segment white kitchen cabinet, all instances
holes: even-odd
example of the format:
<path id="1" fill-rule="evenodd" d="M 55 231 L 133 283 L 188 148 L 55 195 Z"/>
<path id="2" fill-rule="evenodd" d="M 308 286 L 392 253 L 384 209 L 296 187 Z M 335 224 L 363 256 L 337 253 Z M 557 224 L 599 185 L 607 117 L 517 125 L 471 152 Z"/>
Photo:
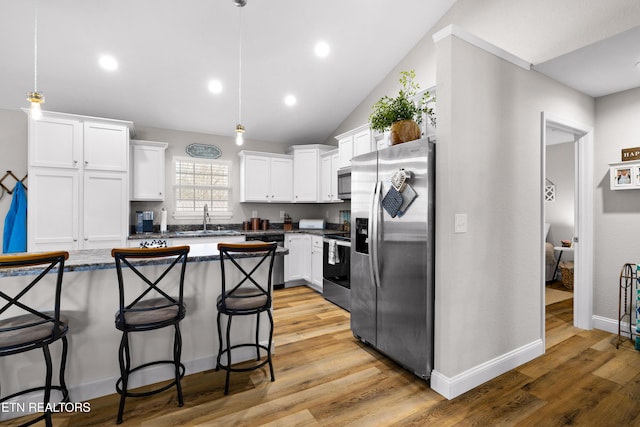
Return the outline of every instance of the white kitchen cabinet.
<path id="1" fill-rule="evenodd" d="M 339 168 L 339 150 L 334 150 L 321 155 L 321 202 L 342 202 L 342 200 L 338 198 L 337 172 Z"/>
<path id="2" fill-rule="evenodd" d="M 296 203 L 316 203 L 322 200 L 320 189 L 320 182 L 321 178 L 320 173 L 320 155 L 326 152 L 335 149 L 335 147 L 326 145 L 315 144 L 313 145 L 299 145 L 290 147 L 290 152 L 292 152 L 294 165 L 293 172 L 293 192 L 294 196 L 293 201 Z"/>
<path id="3" fill-rule="evenodd" d="M 285 233 L 285 247 L 290 251 L 285 257 L 284 267 L 285 269 L 285 282 L 304 281 L 309 281 L 311 274 L 311 235 L 303 233 Z"/>
<path id="4" fill-rule="evenodd" d="M 131 185 L 130 196 L 130 201 L 164 201 L 165 197 L 165 152 L 168 144 L 163 142 L 132 140 L 131 143 L 130 181 Z"/>
<path id="5" fill-rule="evenodd" d="M 322 293 L 323 289 L 323 240 L 322 236 L 311 235 L 311 262 L 310 287 L 319 292 Z"/>
<path id="6" fill-rule="evenodd" d="M 128 210 L 123 210 L 122 202 L 127 200 L 127 193 L 128 182 L 126 174 L 113 173 L 100 171 L 85 171 L 83 178 L 83 236 L 82 249 L 94 249 L 120 247 L 124 245 L 128 229 Z"/>
<path id="7" fill-rule="evenodd" d="M 76 250 L 80 248 L 79 238 L 80 194 L 80 177 L 76 170 L 70 169 L 46 168 L 29 168 L 28 208 L 28 251 Z"/>
<path id="8" fill-rule="evenodd" d="M 170 239 L 170 243 L 172 246 L 191 245 L 205 245 L 209 246 L 209 251 L 213 251 L 210 253 L 219 253 L 217 246 L 218 243 L 240 243 L 245 241 L 246 237 L 242 234 L 237 236 L 219 236 L 197 237 L 174 237 Z"/>
<path id="9" fill-rule="evenodd" d="M 339 167 L 342 168 L 351 166 L 351 159 L 353 156 L 353 138 L 351 134 L 338 140 L 339 154 Z"/>
<path id="10" fill-rule="evenodd" d="M 28 164 L 29 184 L 28 207 L 28 251 L 65 250 L 108 248 L 125 245 L 128 232 L 128 195 L 129 133 L 133 128 L 133 123 L 123 121 L 49 112 L 43 112 L 43 118 L 37 121 L 29 118 Z"/>
<path id="11" fill-rule="evenodd" d="M 353 135 L 353 157 L 368 153 L 372 151 L 372 142 L 371 133 L 369 127 L 368 127 L 357 132 Z"/>
<path id="12" fill-rule="evenodd" d="M 289 155 L 267 153 L 246 151 L 239 152 L 240 160 L 240 202 L 261 202 L 266 203 L 277 202 L 284 203 L 292 201 L 293 191 L 293 157 Z"/>
<path id="13" fill-rule="evenodd" d="M 367 124 L 334 137 L 338 140 L 339 158 L 339 168 L 350 167 L 352 158 L 359 155 L 371 152 L 374 148 L 370 128 L 368 124 Z"/>

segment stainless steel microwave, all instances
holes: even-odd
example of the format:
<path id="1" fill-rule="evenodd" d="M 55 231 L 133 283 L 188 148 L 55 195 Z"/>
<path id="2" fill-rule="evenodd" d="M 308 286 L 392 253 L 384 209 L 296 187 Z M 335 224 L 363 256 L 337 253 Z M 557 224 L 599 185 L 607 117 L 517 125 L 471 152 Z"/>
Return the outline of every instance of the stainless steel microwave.
<path id="1" fill-rule="evenodd" d="M 337 180 L 338 194 L 338 198 L 345 200 L 351 200 L 351 168 L 348 167 L 339 169 L 337 173 L 338 175 Z"/>

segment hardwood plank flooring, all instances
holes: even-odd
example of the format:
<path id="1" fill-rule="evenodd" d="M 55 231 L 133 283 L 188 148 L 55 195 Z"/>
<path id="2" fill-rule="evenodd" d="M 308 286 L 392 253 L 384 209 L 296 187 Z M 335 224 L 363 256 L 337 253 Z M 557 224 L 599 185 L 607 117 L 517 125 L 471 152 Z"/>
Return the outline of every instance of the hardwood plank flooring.
<path id="1" fill-rule="evenodd" d="M 640 425 L 640 355 L 628 340 L 617 351 L 615 347 L 616 336 L 599 330 L 585 331 L 572 327 L 572 299 L 547 306 L 546 323 L 546 354 L 449 401 L 432 391 L 428 385 L 369 347 L 355 340 L 350 332 L 349 314 L 308 288 L 300 287 L 274 291 L 274 308 L 276 352 L 274 358 L 276 381 L 271 383 L 266 369 L 245 373 L 232 373 L 229 396 L 223 396 L 224 372 L 209 371 L 190 375 L 183 379 L 185 406 L 177 408 L 175 392 L 169 391 L 150 397 L 127 400 L 123 426 L 288 426 L 486 426 L 553 426 L 572 425 L 597 426 Z M 92 400 L 90 413 L 54 414 L 54 426 L 73 427 L 114 425 L 119 395 L 112 395 Z M 18 425 L 23 419 L 5 422 L 6 427 Z"/>

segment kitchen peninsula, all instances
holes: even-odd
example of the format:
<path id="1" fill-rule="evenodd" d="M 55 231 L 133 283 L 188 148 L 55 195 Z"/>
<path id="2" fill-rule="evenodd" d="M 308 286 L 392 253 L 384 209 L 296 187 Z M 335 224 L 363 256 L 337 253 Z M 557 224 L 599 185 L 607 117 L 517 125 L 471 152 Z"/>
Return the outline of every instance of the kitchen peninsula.
<path id="1" fill-rule="evenodd" d="M 109 249 L 70 251 L 63 280 L 61 311 L 70 323 L 69 350 L 66 371 L 66 380 L 72 401 L 78 402 L 105 395 L 115 393 L 115 383 L 120 374 L 117 355 L 121 334 L 114 326 L 114 316 L 118 306 L 118 288 L 115 265 Z M 184 290 L 187 313 L 181 325 L 183 343 L 182 358 L 187 374 L 213 369 L 218 349 L 216 326 L 216 300 L 221 291 L 221 280 L 219 254 L 207 244 L 192 244 L 186 269 Z M 5 357 L 0 360 L 0 369 L 10 375 L 2 381 L 3 391 L 7 394 L 42 382 L 41 361 L 42 355 L 36 351 L 19 357 Z M 131 345 L 134 364 L 142 360 L 169 358 L 172 350 L 172 338 L 167 331 L 160 330 L 132 335 Z M 34 271 L 31 267 L 0 271 L 0 285 L 7 294 L 15 293 L 27 283 Z M 172 370 L 163 366 L 144 370 L 132 377 L 132 387 L 158 382 L 172 377 Z M 251 341 L 253 336 L 251 319 L 234 320 L 234 339 Z M 40 293 L 30 296 L 36 306 L 47 308 L 52 305 L 53 285 L 50 294 Z M 151 277 L 161 270 L 162 259 L 152 263 L 136 262 Z M 263 265 L 253 275 L 266 284 L 268 265 Z M 255 357 L 253 352 L 239 353 L 233 358 L 239 361 Z M 54 361 L 59 360 L 61 346 L 57 344 L 51 348 Z M 260 340 L 266 342 L 269 333 L 261 325 Z M 276 257 L 284 256 L 288 250 L 284 248 L 277 248 Z M 124 269 L 123 274 L 132 274 L 129 269 Z"/>

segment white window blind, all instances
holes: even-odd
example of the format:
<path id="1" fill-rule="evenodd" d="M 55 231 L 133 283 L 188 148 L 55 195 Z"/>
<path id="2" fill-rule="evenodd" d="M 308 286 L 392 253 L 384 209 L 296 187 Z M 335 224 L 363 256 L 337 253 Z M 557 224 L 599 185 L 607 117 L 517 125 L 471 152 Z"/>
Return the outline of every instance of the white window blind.
<path id="1" fill-rule="evenodd" d="M 226 161 L 188 158 L 174 157 L 174 200 L 175 204 L 174 217 L 186 219 L 195 218 L 202 218 L 205 204 L 207 204 L 210 217 L 231 218 L 232 214 L 230 207 L 230 174 L 231 162 Z"/>

